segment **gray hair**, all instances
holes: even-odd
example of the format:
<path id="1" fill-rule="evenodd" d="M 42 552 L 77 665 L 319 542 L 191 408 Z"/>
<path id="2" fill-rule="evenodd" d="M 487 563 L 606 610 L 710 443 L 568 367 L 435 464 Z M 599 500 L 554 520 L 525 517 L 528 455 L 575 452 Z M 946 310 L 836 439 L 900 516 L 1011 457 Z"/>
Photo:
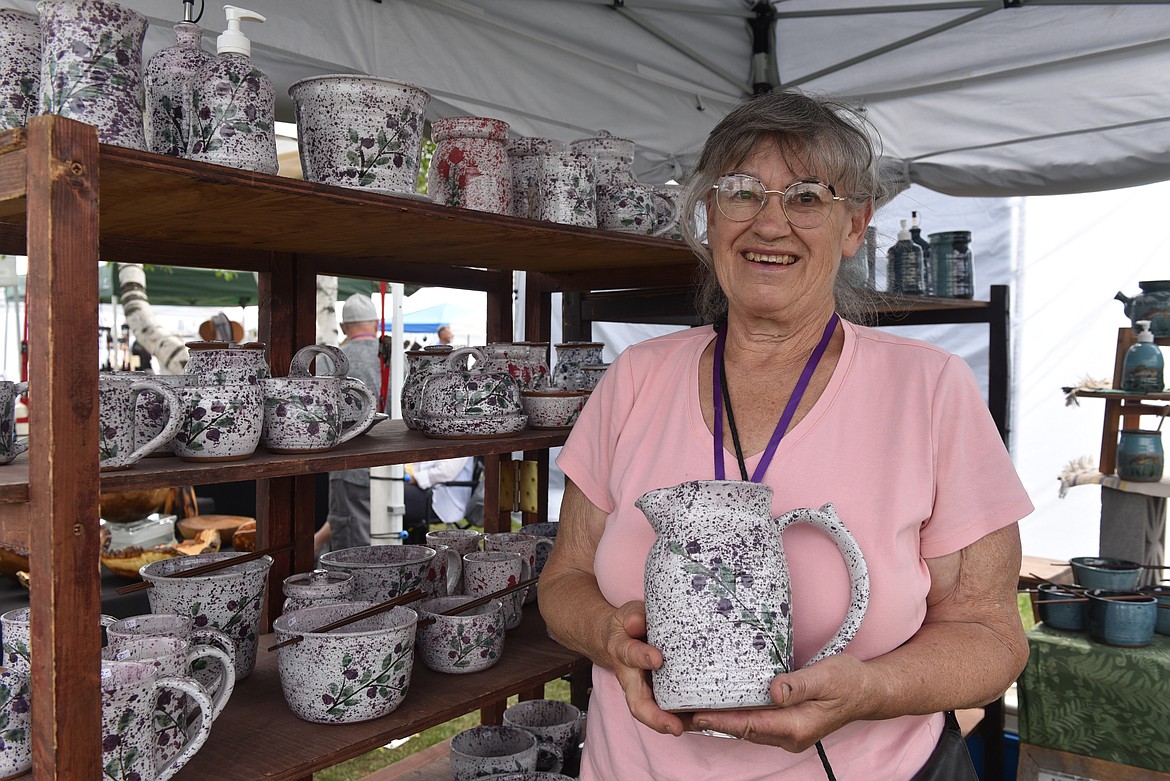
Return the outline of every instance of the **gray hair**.
<path id="1" fill-rule="evenodd" d="M 695 303 L 704 320 L 713 321 L 725 316 L 729 303 L 714 274 L 710 250 L 699 240 L 696 213 L 707 205 L 711 189 L 722 175 L 737 168 L 762 145 L 773 143 L 787 161 L 827 182 L 847 198 L 846 204 L 854 210 L 885 201 L 888 191 L 879 167 L 880 139 L 875 128 L 863 117 L 860 109 L 833 98 L 812 96 L 798 91 L 774 91 L 753 97 L 727 114 L 709 134 L 695 169 L 688 178 L 682 200 L 681 234 L 700 261 L 700 279 Z M 864 317 L 872 311 L 874 297 L 847 274 L 839 273 L 834 287 L 838 312 L 849 317 Z"/>

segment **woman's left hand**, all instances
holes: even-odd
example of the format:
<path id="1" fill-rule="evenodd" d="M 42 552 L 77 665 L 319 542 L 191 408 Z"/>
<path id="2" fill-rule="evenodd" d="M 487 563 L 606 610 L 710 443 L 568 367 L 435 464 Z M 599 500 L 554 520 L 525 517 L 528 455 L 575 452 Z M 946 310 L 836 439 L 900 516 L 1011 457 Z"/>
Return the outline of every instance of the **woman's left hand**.
<path id="1" fill-rule="evenodd" d="M 747 710 L 703 711 L 690 715 L 688 728 L 692 730 L 712 730 L 756 743 L 777 746 L 791 752 L 800 752 L 812 746 L 820 739 L 852 721 L 866 718 L 865 704 L 870 701 L 865 689 L 866 672 L 864 663 L 846 654 L 838 654 L 792 673 L 779 675 L 771 682 L 771 695 L 776 704 L 775 708 Z"/>

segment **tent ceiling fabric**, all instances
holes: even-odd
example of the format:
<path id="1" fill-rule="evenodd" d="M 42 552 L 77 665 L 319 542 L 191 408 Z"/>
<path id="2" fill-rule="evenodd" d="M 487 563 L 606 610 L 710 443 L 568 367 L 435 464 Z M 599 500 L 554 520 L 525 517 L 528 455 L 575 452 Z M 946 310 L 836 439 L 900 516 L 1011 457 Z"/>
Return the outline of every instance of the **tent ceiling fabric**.
<path id="1" fill-rule="evenodd" d="M 775 64 L 779 85 L 846 96 L 861 103 L 883 138 L 885 155 L 914 182 L 954 195 L 997 196 L 1090 191 L 1170 179 L 1170 5 L 1165 1 L 1042 0 L 993 0 L 773 0 Z M 331 72 L 363 72 L 417 83 L 433 95 L 430 118 L 469 113 L 508 120 L 514 133 L 572 140 L 604 128 L 637 143 L 636 174 L 645 181 L 663 181 L 685 172 L 712 126 L 750 92 L 753 71 L 750 0 L 250 0 L 245 4 L 268 17 L 268 23 L 250 26 L 254 59 L 276 82 L 279 119 L 293 120 L 286 88 L 299 78 Z M 122 0 L 151 17 L 145 55 L 173 42 L 169 21 L 181 17 L 181 0 Z M 225 25 L 219 5 L 208 3 L 203 20 L 208 49 Z M 30 12 L 33 0 L 2 0 Z"/>

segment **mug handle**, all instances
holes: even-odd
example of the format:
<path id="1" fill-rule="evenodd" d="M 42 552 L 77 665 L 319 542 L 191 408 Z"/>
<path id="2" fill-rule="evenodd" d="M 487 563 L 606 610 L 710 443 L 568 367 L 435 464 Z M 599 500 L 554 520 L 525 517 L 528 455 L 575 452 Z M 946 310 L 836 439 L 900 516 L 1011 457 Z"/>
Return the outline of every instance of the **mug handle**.
<path id="1" fill-rule="evenodd" d="M 310 370 L 314 360 L 319 355 L 324 355 L 329 359 L 332 365 L 332 371 L 323 376 L 347 377 L 350 368 L 348 358 L 340 348 L 329 345 L 309 345 L 302 348 L 294 355 L 290 365 L 288 377 L 309 377 L 313 376 Z"/>
<path id="2" fill-rule="evenodd" d="M 792 523 L 807 523 L 821 529 L 833 539 L 845 560 L 850 573 L 851 587 L 851 601 L 843 623 L 837 632 L 804 666 L 808 665 L 840 652 L 853 638 L 860 627 L 869 602 L 870 584 L 868 569 L 859 545 L 836 513 L 832 503 L 827 503 L 818 510 L 807 508 L 793 510 L 777 518 L 781 531 Z"/>
<path id="3" fill-rule="evenodd" d="M 664 236 L 676 227 L 679 221 L 681 210 L 675 200 L 670 196 L 656 190 L 652 190 L 652 194 L 663 201 L 666 205 L 666 215 L 665 220 L 662 225 L 657 226 L 651 231 L 649 235 L 656 237 Z M 656 216 L 660 213 L 655 209 Z"/>
<path id="4" fill-rule="evenodd" d="M 546 743 L 538 743 L 536 747 L 538 753 L 535 771 L 557 774 L 562 770 L 564 762 L 563 753 L 559 747 Z"/>
<path id="5" fill-rule="evenodd" d="M 22 438 L 19 438 L 16 433 L 15 416 L 15 411 L 14 409 L 13 420 L 13 438 L 12 447 L 8 461 L 10 461 L 21 454 L 27 451 L 29 438 L 27 434 Z M 28 382 L 19 382 L 14 384 L 13 389 L 13 403 L 14 407 L 20 396 L 27 395 L 28 387 Z"/>
<path id="6" fill-rule="evenodd" d="M 360 379 L 349 377 L 342 377 L 341 396 L 355 397 L 359 400 L 362 410 L 360 417 L 356 422 L 341 434 L 335 446 L 350 440 L 364 432 L 372 422 L 377 410 L 377 403 L 372 390 Z"/>
<path id="7" fill-rule="evenodd" d="M 137 398 L 142 392 L 150 391 L 162 397 L 168 408 L 169 412 L 167 421 L 163 428 L 155 437 L 132 452 L 123 460 L 119 461 L 119 466 L 127 466 L 138 462 L 141 458 L 154 451 L 175 437 L 183 418 L 183 406 L 173 389 L 157 380 L 147 378 L 131 384 L 131 409 L 133 409 Z"/>
<path id="8" fill-rule="evenodd" d="M 191 697 L 199 708 L 200 714 L 200 723 L 198 731 L 190 737 L 176 756 L 156 767 L 156 781 L 167 781 L 179 771 L 200 749 L 209 735 L 213 718 L 213 708 L 211 700 L 200 685 L 190 677 L 160 677 L 155 683 L 151 698 L 157 701 L 161 689 L 166 688 L 178 691 Z"/>
<path id="9" fill-rule="evenodd" d="M 186 657 L 187 669 L 192 670 L 194 663 L 201 659 L 212 659 L 218 662 L 222 673 L 218 688 L 214 693 L 208 693 L 212 698 L 212 717 L 217 719 L 235 688 L 235 667 L 233 658 L 219 648 L 213 645 L 197 645 L 190 648 Z"/>
<path id="10" fill-rule="evenodd" d="M 190 637 L 193 644 L 206 645 L 214 645 L 223 651 L 234 659 L 235 647 L 233 642 L 225 633 L 218 629 L 209 626 L 192 630 Z"/>

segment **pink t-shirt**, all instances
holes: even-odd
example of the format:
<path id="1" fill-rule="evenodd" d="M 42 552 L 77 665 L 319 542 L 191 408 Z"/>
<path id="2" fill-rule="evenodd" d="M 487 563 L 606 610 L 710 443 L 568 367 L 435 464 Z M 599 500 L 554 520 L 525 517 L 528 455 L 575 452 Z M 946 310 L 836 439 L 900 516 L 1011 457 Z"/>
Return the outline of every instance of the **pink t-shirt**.
<path id="1" fill-rule="evenodd" d="M 894 650 L 912 636 L 923 622 L 930 577 L 923 559 L 944 556 L 1026 516 L 1032 509 L 970 370 L 962 360 L 934 346 L 843 322 L 844 349 L 828 385 L 809 413 L 782 440 L 763 481 L 774 488 L 773 515 L 831 502 L 861 547 L 871 576 L 871 598 L 862 627 L 844 652 L 866 660 Z M 699 357 L 714 335 L 707 326 L 657 338 L 630 347 L 612 365 L 587 404 L 557 460 L 558 466 L 608 518 L 596 555 L 595 570 L 601 592 L 612 605 L 644 599 L 643 572 L 654 533 L 635 501 L 646 492 L 690 480 L 713 479 L 712 435 L 703 420 L 698 395 Z M 633 719 L 613 673 L 595 666 L 582 780 L 606 781 L 680 781 L 773 779 L 823 781 L 825 774 L 814 748 L 796 755 L 774 747 L 689 733 L 676 737 L 656 733 Z M 800 525 L 785 530 L 784 543 L 791 579 L 795 663 L 800 667 L 836 633 L 849 605 L 849 573 L 832 539 L 816 528 Z M 943 719 L 937 715 L 851 723 L 822 741 L 838 779 L 907 779 L 921 767 L 937 742 Z M 729 479 L 740 474 L 730 441 L 723 450 Z M 760 460 L 759 454 L 746 460 L 750 475 Z"/>

